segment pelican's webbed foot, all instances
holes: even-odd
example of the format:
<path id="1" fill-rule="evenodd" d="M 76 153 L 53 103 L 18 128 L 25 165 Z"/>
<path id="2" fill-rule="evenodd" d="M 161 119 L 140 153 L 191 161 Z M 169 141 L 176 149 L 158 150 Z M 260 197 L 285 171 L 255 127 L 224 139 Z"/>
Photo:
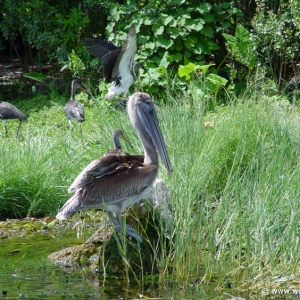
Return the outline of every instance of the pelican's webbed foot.
<path id="1" fill-rule="evenodd" d="M 123 224 L 123 220 L 122 222 L 121 216 L 119 212 L 116 213 L 116 217 L 114 216 L 112 212 L 108 211 L 108 215 L 114 225 L 115 229 L 115 231 L 119 231 L 123 233 L 124 229 Z M 127 224 L 126 225 L 126 235 L 127 235 L 135 239 L 138 243 L 142 243 L 142 241 L 143 241 L 141 237 L 134 229 L 131 225 Z"/>
<path id="2" fill-rule="evenodd" d="M 131 237 L 135 239 L 138 243 L 142 243 L 143 241 L 140 235 L 135 231 L 131 225 L 126 224 L 126 234 Z"/>
<path id="3" fill-rule="evenodd" d="M 134 229 L 131 225 L 126 224 L 126 235 L 127 235 L 135 239 L 138 243 L 142 243 L 143 241 L 141 237 Z M 124 232 L 123 226 L 117 225 L 119 226 L 115 226 L 115 231 L 118 231 L 122 233 Z"/>

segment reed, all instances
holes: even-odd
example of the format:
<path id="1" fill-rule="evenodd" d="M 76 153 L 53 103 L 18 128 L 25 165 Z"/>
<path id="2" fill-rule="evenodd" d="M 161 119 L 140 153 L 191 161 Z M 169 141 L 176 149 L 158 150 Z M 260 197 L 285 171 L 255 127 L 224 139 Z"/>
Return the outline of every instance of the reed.
<path id="1" fill-rule="evenodd" d="M 229 282 L 232 286 L 244 289 L 252 288 L 256 290 L 272 285 L 281 285 L 299 277 L 299 268 L 296 264 L 299 260 L 299 199 L 300 193 L 299 182 L 300 120 L 297 108 L 282 99 L 264 96 L 260 99 L 238 99 L 234 105 L 218 108 L 211 114 L 205 113 L 205 107 L 193 105 L 192 111 L 187 98 L 187 103 L 181 102 L 177 104 L 173 98 L 173 105 L 168 107 L 168 111 L 162 119 L 169 123 L 162 127 L 170 128 L 167 140 L 174 168 L 173 176 L 163 176 L 172 190 L 172 207 L 176 234 L 174 266 L 177 280 L 189 279 L 191 275 L 200 277 L 203 282 L 217 277 L 221 288 Z M 204 121 L 215 123 L 213 127 L 205 128 Z"/>

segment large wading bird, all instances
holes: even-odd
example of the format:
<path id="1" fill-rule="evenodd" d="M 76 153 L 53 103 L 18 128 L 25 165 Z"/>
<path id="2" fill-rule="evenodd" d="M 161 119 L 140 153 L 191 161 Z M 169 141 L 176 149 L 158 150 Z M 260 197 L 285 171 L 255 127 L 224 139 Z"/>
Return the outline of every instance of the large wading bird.
<path id="1" fill-rule="evenodd" d="M 172 168 L 157 118 L 153 102 L 148 94 L 137 92 L 130 97 L 127 108 L 130 119 L 139 137 L 144 149 L 144 155 L 131 155 L 126 153 L 123 155 L 108 155 L 93 161 L 81 172 L 67 191 L 75 193 L 65 204 L 56 216 L 57 219 L 65 219 L 71 216 L 77 211 L 87 209 L 105 209 L 116 230 L 124 231 L 123 222 L 121 218 L 121 210 L 139 201 L 148 194 L 157 176 L 159 163 L 157 151 L 169 173 L 172 173 Z M 126 225 L 126 233 L 138 241 L 142 242 L 140 235 L 133 229 L 131 225 Z"/>
<path id="2" fill-rule="evenodd" d="M 117 129 L 113 131 L 112 137 L 114 145 L 114 148 L 109 150 L 105 153 L 105 156 L 113 154 L 124 154 L 122 151 L 121 142 L 120 144 L 120 139 L 122 139 L 125 141 L 133 148 L 133 146 L 129 143 L 128 139 L 124 136 L 123 132 L 119 129 Z"/>
<path id="3" fill-rule="evenodd" d="M 71 96 L 69 101 L 65 104 L 64 109 L 65 112 L 69 122 L 70 128 L 70 133 L 72 130 L 72 121 L 75 121 L 80 123 L 80 129 L 81 139 L 83 138 L 82 135 L 82 128 L 81 123 L 85 121 L 84 113 L 84 109 L 81 103 L 75 100 L 75 96 L 76 88 L 77 84 L 80 83 L 80 79 L 76 79 L 72 81 L 71 88 Z"/>
<path id="4" fill-rule="evenodd" d="M 17 132 L 17 137 L 19 136 L 20 126 L 21 128 L 22 121 L 26 121 L 27 119 L 24 113 L 22 112 L 13 105 L 7 102 L 1 102 L 0 100 L 0 118 L 4 124 L 6 137 L 8 136 L 7 126 L 6 125 L 6 121 L 9 121 L 17 119 L 19 120 L 19 124 Z"/>
<path id="5" fill-rule="evenodd" d="M 134 26 L 131 26 L 123 46 L 120 48 L 110 42 L 103 40 L 92 38 L 83 38 L 83 44 L 90 53 L 102 61 L 103 69 L 103 74 L 106 82 L 112 81 L 112 85 L 109 89 L 105 98 L 109 100 L 121 94 L 127 94 L 131 85 L 134 81 L 134 77 L 138 77 L 139 71 L 142 66 L 141 66 L 140 62 L 135 63 L 133 68 L 133 62 L 134 56 L 137 50 L 137 46 L 136 31 Z M 132 67 L 134 72 L 132 74 Z"/>

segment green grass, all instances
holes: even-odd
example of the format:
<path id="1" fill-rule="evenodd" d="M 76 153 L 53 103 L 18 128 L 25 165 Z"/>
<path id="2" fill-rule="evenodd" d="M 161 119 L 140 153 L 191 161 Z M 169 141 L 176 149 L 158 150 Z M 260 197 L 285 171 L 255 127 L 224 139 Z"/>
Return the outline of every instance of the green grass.
<path id="1" fill-rule="evenodd" d="M 87 165 L 90 161 L 103 155 L 107 149 L 112 148 L 113 144 L 111 136 L 113 129 L 119 128 L 125 131 L 124 124 L 130 125 L 127 115 L 123 112 L 95 106 L 91 108 L 87 107 L 85 113 L 87 121 L 82 124 L 84 143 L 82 143 L 79 132 L 79 124 L 74 124 L 72 134 L 69 133 L 69 126 L 62 106 L 54 104 L 50 105 L 43 99 L 45 105 L 40 105 L 29 108 L 31 100 L 13 103 L 28 115 L 28 121 L 21 124 L 20 139 L 16 139 L 17 121 L 7 123 L 9 136 L 7 139 L 2 124 L 0 128 L 0 163 L 1 167 L 0 172 L 0 218 L 34 216 L 55 215 L 60 207 L 69 197 L 67 189 L 83 167 Z M 140 149 L 136 142 L 132 141 L 138 154 Z M 128 145 L 124 145 L 125 150 Z M 33 101 L 33 105 L 37 104 Z"/>
<path id="2" fill-rule="evenodd" d="M 174 230 L 176 235 L 171 252 L 165 252 L 165 256 L 161 258 L 160 265 L 164 266 L 170 262 L 177 280 L 189 280 L 190 276 L 200 277 L 206 283 L 213 279 L 217 280 L 218 288 L 222 289 L 228 284 L 235 288 L 259 293 L 262 288 L 281 286 L 286 287 L 296 283 L 300 276 L 299 264 L 300 208 L 300 169 L 299 165 L 300 139 L 300 119 L 298 109 L 278 96 L 269 96 L 261 86 L 253 84 L 250 89 L 256 88 L 252 93 L 248 90 L 230 105 L 216 107 L 215 111 L 207 113 L 207 106 L 186 96 L 173 95 L 171 90 L 157 112 L 174 171 L 170 176 L 162 165 L 159 176 L 165 180 L 172 193 L 171 209 L 174 217 Z M 142 148 L 126 113 L 103 106 L 86 106 L 86 121 L 83 125 L 84 146 L 81 142 L 78 127 L 68 137 L 68 126 L 62 107 L 54 104 L 33 110 L 29 100 L 18 103 L 20 108 L 24 107 L 30 119 L 21 128 L 22 139 L 18 140 L 13 136 L 18 124 L 9 123 L 10 138 L 6 139 L 1 136 L 0 163 L 0 215 L 21 217 L 26 215 L 41 216 L 47 214 L 55 215 L 60 206 L 68 199 L 67 188 L 83 167 L 112 147 L 111 135 L 112 129 L 121 128 L 134 147 L 134 151 L 125 147 L 129 152 L 142 153 Z M 214 122 L 214 128 L 205 128 L 204 121 Z"/>
<path id="3" fill-rule="evenodd" d="M 214 114 L 208 115 L 194 109 L 192 116 L 188 111 L 173 105 L 170 115 L 169 127 L 180 119 L 180 127 L 173 126 L 172 139 L 170 145 L 175 172 L 170 178 L 166 177 L 173 194 L 172 204 L 176 227 L 175 259 L 176 273 L 179 278 L 192 274 L 202 273 L 204 281 L 217 276 L 221 286 L 229 282 L 235 287 L 257 289 L 299 278 L 299 222 L 300 170 L 298 164 L 300 149 L 300 120 L 297 108 L 265 96 L 258 101 L 250 100 L 246 102 L 239 101 L 234 105 L 218 109 Z M 203 121 L 214 121 L 214 128 L 204 129 Z"/>

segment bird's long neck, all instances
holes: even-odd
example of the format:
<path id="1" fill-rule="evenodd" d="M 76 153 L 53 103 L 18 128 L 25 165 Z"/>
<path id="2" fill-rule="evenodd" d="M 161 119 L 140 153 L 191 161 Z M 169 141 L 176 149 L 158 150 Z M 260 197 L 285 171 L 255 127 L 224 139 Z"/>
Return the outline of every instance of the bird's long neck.
<path id="1" fill-rule="evenodd" d="M 120 150 L 122 150 L 119 138 L 118 137 L 114 137 L 113 139 L 114 143 L 114 148 Z"/>
<path id="2" fill-rule="evenodd" d="M 71 95 L 70 100 L 75 100 L 76 86 L 76 82 L 74 81 L 72 81 L 71 88 Z"/>

